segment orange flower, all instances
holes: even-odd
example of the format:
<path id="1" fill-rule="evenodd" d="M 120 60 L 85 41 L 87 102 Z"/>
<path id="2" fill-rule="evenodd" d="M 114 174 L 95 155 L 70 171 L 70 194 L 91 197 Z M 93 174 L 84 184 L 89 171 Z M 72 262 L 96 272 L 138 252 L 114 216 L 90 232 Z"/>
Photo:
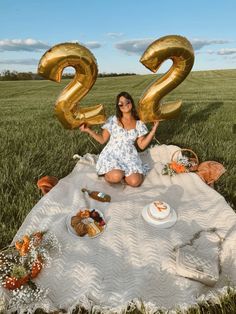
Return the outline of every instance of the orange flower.
<path id="1" fill-rule="evenodd" d="M 25 254 L 29 251 L 29 247 L 30 239 L 28 235 L 25 235 L 23 238 L 23 244 L 21 240 L 21 242 L 17 241 L 15 244 L 16 249 L 18 250 L 21 256 L 27 255 Z"/>
<path id="2" fill-rule="evenodd" d="M 18 251 L 20 251 L 22 247 L 22 243 L 18 241 L 16 241 L 15 246 Z"/>
<path id="3" fill-rule="evenodd" d="M 186 172 L 186 170 L 185 166 L 174 161 L 173 160 L 170 164 L 170 168 L 172 169 L 177 173 L 182 173 Z"/>
<path id="4" fill-rule="evenodd" d="M 29 236 L 25 235 L 23 238 L 23 244 L 20 252 L 21 256 L 27 255 L 26 254 L 29 250 L 29 246 L 30 240 Z"/>

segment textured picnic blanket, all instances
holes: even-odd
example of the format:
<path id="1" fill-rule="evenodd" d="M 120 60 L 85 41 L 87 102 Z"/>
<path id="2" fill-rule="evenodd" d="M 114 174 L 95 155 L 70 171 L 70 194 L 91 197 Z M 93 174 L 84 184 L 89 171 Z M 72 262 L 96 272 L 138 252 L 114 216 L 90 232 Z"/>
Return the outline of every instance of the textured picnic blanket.
<path id="1" fill-rule="evenodd" d="M 189 173 L 179 174 L 173 177 L 162 175 L 161 171 L 165 163 L 169 162 L 173 153 L 178 147 L 171 145 L 155 146 L 140 154 L 144 163 L 148 163 L 152 168 L 139 188 L 134 188 L 123 184 L 111 185 L 105 182 L 104 178 L 96 176 L 95 165 L 98 156 L 87 154 L 79 160 L 70 174 L 59 181 L 57 185 L 37 203 L 28 215 L 17 233 L 13 242 L 19 237 L 26 233 L 30 233 L 39 230 L 50 230 L 57 236 L 62 248 L 62 253 L 54 258 L 50 268 L 44 269 L 36 279 L 36 283 L 49 289 L 48 299 L 40 306 L 47 311 L 59 309 L 64 309 L 70 314 L 77 303 L 88 307 L 92 305 L 108 310 L 119 312 L 130 300 L 141 299 L 143 303 L 151 312 L 158 308 L 174 308 L 178 305 L 185 304 L 189 305 L 194 303 L 199 296 L 208 294 L 218 290 L 228 284 L 235 285 L 236 281 L 236 217 L 235 213 L 222 196 L 203 182 L 195 173 Z M 193 280 L 182 276 L 177 272 L 175 248 L 189 242 L 198 232 L 206 230 L 216 227 L 217 234 L 224 240 L 215 252 L 216 256 L 209 255 L 213 263 L 217 262 L 219 256 L 221 272 L 218 280 L 214 286 L 210 287 L 197 280 Z M 66 222 L 68 215 L 83 207 L 96 208 L 102 211 L 107 222 L 107 226 L 104 233 L 93 239 L 87 237 L 77 238 L 68 232 Z M 155 200 L 164 200 L 176 211 L 178 218 L 175 225 L 167 229 L 159 229 L 155 226 L 149 224 L 143 219 L 141 214 L 143 207 Z M 80 191 L 84 187 L 93 190 L 105 192 L 111 196 L 111 203 L 103 203 L 93 200 Z M 210 238 L 203 232 L 199 241 L 205 245 L 205 252 L 207 252 Z"/>

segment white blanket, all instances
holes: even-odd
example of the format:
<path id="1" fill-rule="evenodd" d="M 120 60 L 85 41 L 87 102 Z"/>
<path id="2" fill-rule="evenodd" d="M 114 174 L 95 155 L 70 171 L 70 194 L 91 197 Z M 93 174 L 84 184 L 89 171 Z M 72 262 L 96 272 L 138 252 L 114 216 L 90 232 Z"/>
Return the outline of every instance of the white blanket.
<path id="1" fill-rule="evenodd" d="M 98 177 L 95 172 L 95 164 L 97 156 L 88 154 L 79 160 L 71 173 L 60 181 L 53 189 L 38 202 L 30 212 L 16 235 L 15 239 L 24 234 L 39 230 L 50 230 L 55 233 L 62 246 L 62 254 L 54 259 L 50 268 L 42 271 L 36 280 L 38 284 L 49 289 L 48 304 L 44 304 L 45 310 L 54 310 L 62 308 L 70 312 L 74 305 L 87 302 L 111 309 L 120 308 L 133 299 L 141 298 L 144 304 L 151 304 L 155 307 L 173 308 L 178 304 L 193 304 L 199 296 L 221 288 L 229 284 L 236 285 L 236 217 L 235 213 L 222 196 L 207 185 L 195 173 L 181 174 L 171 177 L 162 175 L 161 171 L 165 163 L 170 161 L 171 155 L 179 147 L 162 145 L 152 148 L 140 154 L 143 161 L 149 163 L 152 169 L 145 179 L 141 187 L 135 188 L 123 184 L 111 185 L 105 182 L 104 177 Z M 175 247 L 188 242 L 198 231 L 216 226 L 218 234 L 225 239 L 220 254 L 220 258 L 222 269 L 219 280 L 212 289 L 199 282 L 182 277 L 176 273 L 176 256 Z M 96 238 L 76 238 L 69 233 L 66 226 L 66 218 L 72 212 L 77 212 L 80 207 L 87 207 L 100 209 L 103 213 L 107 222 L 107 227 L 104 233 Z M 177 223 L 169 229 L 159 229 L 147 223 L 141 216 L 141 211 L 145 205 L 160 198 L 176 210 L 178 217 Z M 103 191 L 110 195 L 112 199 L 109 205 L 93 200 L 80 191 L 84 187 L 92 190 Z"/>

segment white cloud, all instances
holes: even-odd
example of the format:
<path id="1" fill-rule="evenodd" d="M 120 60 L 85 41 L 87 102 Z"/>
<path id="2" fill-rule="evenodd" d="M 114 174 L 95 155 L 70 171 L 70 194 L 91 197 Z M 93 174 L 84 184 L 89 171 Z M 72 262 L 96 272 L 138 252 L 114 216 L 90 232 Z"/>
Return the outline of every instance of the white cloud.
<path id="1" fill-rule="evenodd" d="M 210 50 L 202 51 L 198 51 L 198 53 L 204 53 L 212 55 L 214 55 L 227 56 L 232 58 L 236 57 L 236 48 L 223 48 L 217 51 L 218 50 Z"/>
<path id="2" fill-rule="evenodd" d="M 116 48 L 129 54 L 140 54 L 144 52 L 147 47 L 153 40 L 154 39 L 138 39 L 134 40 L 130 40 L 121 42 L 116 44 L 115 46 Z"/>
<path id="3" fill-rule="evenodd" d="M 218 51 L 217 52 L 218 55 L 231 55 L 236 54 L 236 48 L 225 48 L 221 49 Z"/>
<path id="4" fill-rule="evenodd" d="M 91 41 L 84 43 L 80 42 L 77 40 L 72 40 L 68 42 L 76 43 L 81 44 L 79 45 L 85 46 L 90 49 L 96 49 L 101 47 L 103 45 L 96 41 Z"/>
<path id="5" fill-rule="evenodd" d="M 107 36 L 112 38 L 113 39 L 118 38 L 124 35 L 123 33 L 110 32 L 106 34 Z"/>
<path id="6" fill-rule="evenodd" d="M 211 40 L 197 39 L 193 39 L 191 40 L 190 40 L 192 45 L 194 49 L 195 50 L 199 50 L 205 46 L 207 46 L 215 44 L 225 44 L 231 42 L 227 40 Z"/>
<path id="7" fill-rule="evenodd" d="M 74 40 L 70 40 L 67 42 L 74 43 L 83 44 L 81 42 L 76 39 Z"/>
<path id="8" fill-rule="evenodd" d="M 213 50 L 207 50 L 206 53 L 208 54 L 212 54 L 210 55 L 215 54 L 215 51 Z"/>
<path id="9" fill-rule="evenodd" d="M 39 61 L 40 60 L 33 59 L 33 58 L 31 59 L 10 59 L 0 60 L 0 64 L 11 65 L 11 64 L 20 65 L 37 65 Z"/>
<path id="10" fill-rule="evenodd" d="M 46 44 L 41 41 L 29 38 L 27 39 L 14 39 L 8 40 L 10 39 L 0 40 L 0 52 L 7 51 L 25 51 L 36 52 L 50 48 L 50 46 Z"/>
<path id="11" fill-rule="evenodd" d="M 99 42 L 93 41 L 89 41 L 91 42 L 87 42 L 84 44 L 87 48 L 94 49 L 100 48 L 102 46 Z"/>
<path id="12" fill-rule="evenodd" d="M 137 39 L 133 40 L 129 40 L 117 43 L 114 47 L 126 53 L 131 54 L 139 54 L 143 53 L 146 49 L 155 39 Z M 193 39 L 191 40 L 190 40 L 193 47 L 196 52 L 198 51 L 205 46 L 207 46 L 217 44 L 225 44 L 231 42 L 227 40 L 211 40 L 197 39 Z"/>

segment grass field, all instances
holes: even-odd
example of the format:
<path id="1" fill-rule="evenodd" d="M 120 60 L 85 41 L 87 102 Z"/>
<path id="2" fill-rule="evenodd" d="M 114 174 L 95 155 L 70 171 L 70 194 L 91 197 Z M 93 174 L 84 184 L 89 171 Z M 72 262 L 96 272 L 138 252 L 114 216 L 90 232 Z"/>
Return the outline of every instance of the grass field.
<path id="1" fill-rule="evenodd" d="M 87 152 L 94 153 L 100 153 L 102 146 L 90 140 L 86 134 L 82 134 L 79 130 L 65 130 L 54 115 L 54 103 L 60 92 L 69 81 L 64 80 L 60 85 L 49 81 L 22 81 L 0 82 L 0 206 L 1 211 L 0 240 L 0 248 L 9 244 L 27 214 L 38 201 L 41 196 L 36 184 L 39 177 L 46 175 L 53 175 L 61 178 L 65 176 L 73 169 L 75 162 L 71 157 L 76 153 L 82 155 Z M 177 120 L 162 122 L 159 127 L 156 136 L 160 143 L 171 144 L 191 148 L 198 154 L 200 161 L 213 160 L 223 163 L 227 171 L 216 184 L 216 190 L 223 195 L 233 208 L 236 209 L 236 138 L 236 103 L 236 70 L 193 72 L 177 89 L 165 97 L 165 101 L 183 99 L 182 113 Z M 83 105 L 94 105 L 100 103 L 105 105 L 107 115 L 113 114 L 115 96 L 121 91 L 125 90 L 132 94 L 136 103 L 146 87 L 157 77 L 152 75 L 138 75 L 125 77 L 107 78 L 99 78 L 91 91 L 82 102 Z"/>

